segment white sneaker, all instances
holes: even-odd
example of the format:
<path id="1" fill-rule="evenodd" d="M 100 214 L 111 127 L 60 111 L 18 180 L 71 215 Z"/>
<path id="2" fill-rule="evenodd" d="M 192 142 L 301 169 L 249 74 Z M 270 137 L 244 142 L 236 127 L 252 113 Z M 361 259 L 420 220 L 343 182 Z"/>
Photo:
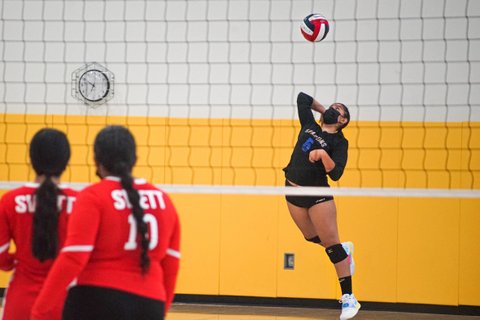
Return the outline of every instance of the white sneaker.
<path id="1" fill-rule="evenodd" d="M 339 302 L 342 303 L 342 311 L 340 316 L 340 320 L 345 320 L 353 318 L 358 312 L 361 307 L 360 303 L 359 303 L 355 297 L 352 292 L 352 294 L 344 294 Z"/>
<path id="2" fill-rule="evenodd" d="M 350 270 L 350 274 L 352 277 L 355 271 L 355 263 L 353 258 L 354 246 L 352 242 L 348 241 L 349 242 L 343 242 L 342 245 L 348 256 L 347 259 L 349 259 Z"/>

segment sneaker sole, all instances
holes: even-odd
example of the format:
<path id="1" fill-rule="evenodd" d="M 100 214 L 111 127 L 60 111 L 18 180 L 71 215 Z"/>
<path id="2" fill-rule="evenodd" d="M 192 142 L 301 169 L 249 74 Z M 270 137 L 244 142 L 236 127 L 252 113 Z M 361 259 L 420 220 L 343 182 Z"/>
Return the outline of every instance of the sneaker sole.
<path id="1" fill-rule="evenodd" d="M 361 305 L 357 300 L 357 306 L 354 313 L 346 317 L 340 317 L 340 320 L 346 320 L 351 319 L 357 315 L 359 310 L 360 310 L 361 306 Z"/>

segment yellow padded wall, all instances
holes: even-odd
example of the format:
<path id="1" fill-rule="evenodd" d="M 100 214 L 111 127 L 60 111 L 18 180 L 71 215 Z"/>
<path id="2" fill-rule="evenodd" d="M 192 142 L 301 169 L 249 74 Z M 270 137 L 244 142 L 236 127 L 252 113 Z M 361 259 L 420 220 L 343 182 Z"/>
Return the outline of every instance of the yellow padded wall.
<path id="1" fill-rule="evenodd" d="M 277 228 L 278 220 L 278 202 L 275 197 L 224 195 L 221 202 L 222 206 L 221 210 L 220 267 L 219 276 L 220 280 L 219 293 L 223 295 L 238 295 L 276 297 L 276 286 L 277 244 L 278 232 Z"/>
<path id="2" fill-rule="evenodd" d="M 462 199 L 460 202 L 459 225 L 460 229 L 459 236 L 459 304 L 464 305 L 479 305 L 479 301 L 480 269 L 480 218 L 480 200 Z"/>
<path id="3" fill-rule="evenodd" d="M 407 198 L 399 200 L 398 237 L 398 281 L 397 286 L 398 302 L 456 305 L 458 304 L 459 272 L 459 232 L 460 202 L 456 199 L 414 199 Z"/>
<path id="4" fill-rule="evenodd" d="M 221 195 L 214 195 L 173 194 L 171 197 L 179 214 L 181 225 L 181 247 L 180 274 L 176 292 L 180 293 L 189 293 L 217 295 L 219 292 L 220 245 L 221 215 Z"/>
<path id="5" fill-rule="evenodd" d="M 398 241 L 398 219 L 399 211 L 397 198 L 386 198 L 336 197 L 338 222 L 341 241 L 353 241 L 355 246 L 354 257 L 357 266 L 353 280 L 353 286 L 357 295 L 366 301 L 391 302 L 397 302 L 396 289 L 397 285 Z M 337 297 L 341 296 L 338 283 L 336 283 Z"/>

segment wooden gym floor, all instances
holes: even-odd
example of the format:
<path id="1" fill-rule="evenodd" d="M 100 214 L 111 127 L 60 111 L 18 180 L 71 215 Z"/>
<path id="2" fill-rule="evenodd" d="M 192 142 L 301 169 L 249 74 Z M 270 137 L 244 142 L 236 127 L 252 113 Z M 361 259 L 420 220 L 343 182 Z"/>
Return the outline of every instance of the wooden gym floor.
<path id="1" fill-rule="evenodd" d="M 339 320 L 340 310 L 290 307 L 272 307 L 225 305 L 193 304 L 185 303 L 174 303 L 166 320 L 309 320 Z M 353 319 L 358 320 L 456 320 L 480 320 L 480 316 L 466 316 L 437 314 L 415 313 L 398 312 L 370 311 L 360 310 L 359 314 Z M 0 316 L 3 310 L 0 306 Z"/>
<path id="2" fill-rule="evenodd" d="M 166 320 L 305 320 L 309 319 L 314 320 L 338 320 L 340 313 L 340 304 L 338 310 L 330 309 L 301 308 L 291 307 L 271 307 L 218 305 L 174 303 Z M 415 313 L 398 312 L 370 311 L 360 310 L 359 314 L 353 319 L 358 320 L 456 320 L 480 320 L 480 316 L 466 316 L 437 314 Z"/>

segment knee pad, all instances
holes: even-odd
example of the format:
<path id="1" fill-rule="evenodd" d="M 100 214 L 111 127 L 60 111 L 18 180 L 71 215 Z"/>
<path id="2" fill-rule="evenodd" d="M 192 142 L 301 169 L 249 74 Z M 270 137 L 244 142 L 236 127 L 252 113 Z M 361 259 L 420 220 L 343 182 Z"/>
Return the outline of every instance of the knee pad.
<path id="1" fill-rule="evenodd" d="M 312 238 L 305 238 L 307 241 L 312 242 L 318 244 L 322 243 L 321 242 L 320 238 L 318 237 L 320 236 L 316 236 Z"/>
<path id="2" fill-rule="evenodd" d="M 329 257 L 332 263 L 335 264 L 342 261 L 348 257 L 348 256 L 345 250 L 342 245 L 343 244 L 335 244 L 325 249 L 327 254 Z"/>

